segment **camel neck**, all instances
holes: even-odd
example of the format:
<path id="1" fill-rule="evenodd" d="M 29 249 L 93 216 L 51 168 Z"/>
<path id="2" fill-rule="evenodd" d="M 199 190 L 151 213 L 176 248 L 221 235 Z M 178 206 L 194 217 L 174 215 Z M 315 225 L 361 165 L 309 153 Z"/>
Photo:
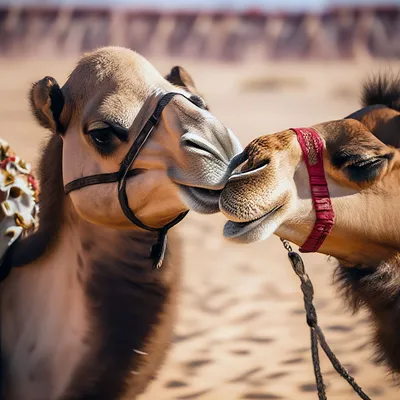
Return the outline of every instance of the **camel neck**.
<path id="1" fill-rule="evenodd" d="M 170 240 L 165 261 L 161 269 L 156 271 L 152 269 L 153 259 L 149 256 L 151 247 L 157 239 L 157 233 L 140 230 L 124 231 L 100 227 L 82 221 L 75 229 L 78 233 L 75 237 L 79 244 L 76 256 L 76 271 L 78 279 L 82 284 L 89 312 L 96 330 L 95 340 L 96 346 L 92 347 L 75 372 L 70 383 L 70 389 L 73 393 L 80 387 L 82 375 L 87 374 L 87 365 L 91 366 L 90 373 L 99 378 L 95 387 L 84 389 L 93 396 L 87 398 L 118 398 L 128 379 L 130 386 L 140 389 L 157 363 L 161 362 L 167 346 L 171 339 L 169 328 L 175 316 L 168 311 L 173 302 L 171 301 L 179 284 L 177 273 L 178 264 L 171 259 L 170 248 L 175 246 Z M 152 340 L 159 341 L 160 346 L 151 345 Z M 108 369 L 95 367 L 108 364 Z"/>
<path id="2" fill-rule="evenodd" d="M 138 228 L 130 230 L 122 230 L 98 226 L 85 221 L 80 220 L 75 226 L 67 229 L 74 238 L 77 257 L 81 259 L 86 268 L 95 268 L 100 264 L 104 265 L 109 265 L 111 269 L 118 265 L 122 265 L 130 269 L 132 273 L 136 273 L 142 275 L 152 273 L 153 260 L 150 255 L 151 248 L 158 240 L 158 232 L 151 232 Z"/>
<path id="3" fill-rule="evenodd" d="M 150 248 L 157 240 L 157 232 L 149 232 L 133 226 L 131 230 L 116 229 L 95 225 L 78 217 L 69 197 L 64 194 L 62 182 L 62 140 L 53 135 L 44 151 L 39 173 L 41 184 L 39 230 L 18 243 L 8 254 L 10 263 L 15 266 L 2 285 L 1 297 L 2 313 L 2 355 L 5 367 L 7 398 L 71 399 L 76 392 L 84 399 L 120 399 L 126 393 L 132 399 L 142 392 L 163 361 L 171 340 L 180 272 L 179 245 L 173 229 L 169 234 L 167 253 L 161 269 L 157 271 L 152 270 L 153 261 L 150 257 Z"/>
<path id="4" fill-rule="evenodd" d="M 7 362 L 27 365 L 11 381 L 22 382 L 18 387 L 11 384 L 10 393 L 18 394 L 20 398 L 31 399 L 28 385 L 30 373 L 42 374 L 36 383 L 43 398 L 59 398 L 60 393 L 83 393 L 85 399 L 118 399 L 124 393 L 138 394 L 145 386 L 164 358 L 171 339 L 173 323 L 175 319 L 175 300 L 179 282 L 179 261 L 170 252 L 179 253 L 173 230 L 169 235 L 168 249 L 162 268 L 156 271 L 152 269 L 153 261 L 149 256 L 149 250 L 157 238 L 157 233 L 137 229 L 130 231 L 100 227 L 75 217 L 66 220 L 52 246 L 44 255 L 25 267 L 13 269 L 2 288 L 3 324 L 2 344 Z M 39 359 L 48 360 L 44 365 L 37 366 L 37 354 L 15 351 L 20 346 L 29 350 L 29 345 L 23 341 L 27 332 L 27 338 L 34 343 L 41 343 Z M 10 325 L 16 328 L 17 335 L 8 334 Z M 13 309 L 6 307 L 12 300 Z M 60 354 L 68 354 L 68 358 L 59 357 Z M 45 324 L 46 330 L 40 329 Z"/>

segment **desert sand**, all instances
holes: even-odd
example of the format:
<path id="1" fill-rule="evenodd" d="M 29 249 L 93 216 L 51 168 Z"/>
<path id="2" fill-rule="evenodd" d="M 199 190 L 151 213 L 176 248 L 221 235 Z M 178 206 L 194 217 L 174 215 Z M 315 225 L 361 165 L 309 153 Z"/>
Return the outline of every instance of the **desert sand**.
<path id="1" fill-rule="evenodd" d="M 250 245 L 238 245 L 227 242 L 222 235 L 224 219 L 221 215 L 203 216 L 192 212 L 178 227 L 184 239 L 184 275 L 179 317 L 173 347 L 158 377 L 140 400 L 189 400 L 282 399 L 305 400 L 317 398 L 311 361 L 309 332 L 305 319 L 299 283 L 287 260 L 285 251 L 276 237 Z M 323 121 L 342 118 L 358 108 L 360 84 L 369 74 L 392 67 L 395 71 L 400 64 L 384 62 L 378 63 L 367 60 L 358 62 L 318 63 L 303 62 L 227 65 L 208 62 L 164 59 L 151 59 L 163 74 L 172 66 L 178 64 L 184 65 L 192 75 L 214 114 L 235 132 L 244 145 L 257 136 L 295 126 L 307 126 Z M 373 350 L 369 343 L 369 326 L 365 314 L 352 315 L 333 288 L 332 279 L 335 262 L 319 255 L 308 255 L 303 257 L 316 291 L 316 304 L 321 325 L 333 350 L 372 399 L 399 400 L 400 394 L 387 370 L 373 363 Z M 76 59 L 1 59 L 0 64 L 0 136 L 8 141 L 18 154 L 34 163 L 46 132 L 35 124 L 30 114 L 27 95 L 31 82 L 51 74 L 62 84 L 73 67 Z M 326 358 L 321 355 L 329 400 L 349 400 L 358 398 L 347 384 L 333 370 Z"/>

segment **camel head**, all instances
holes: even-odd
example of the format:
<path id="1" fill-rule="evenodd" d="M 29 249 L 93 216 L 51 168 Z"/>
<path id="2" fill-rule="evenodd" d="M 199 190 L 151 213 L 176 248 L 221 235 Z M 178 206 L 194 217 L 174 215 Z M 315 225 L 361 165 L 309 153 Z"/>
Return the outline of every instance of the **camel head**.
<path id="1" fill-rule="evenodd" d="M 313 126 L 323 142 L 323 160 L 326 179 L 335 215 L 335 224 L 320 248 L 320 252 L 333 256 L 348 264 L 369 263 L 384 259 L 400 249 L 400 232 L 398 228 L 400 221 L 396 213 L 400 191 L 400 155 L 398 151 L 400 122 L 400 82 L 378 79 L 364 86 L 364 108 L 345 119 L 321 123 Z M 229 220 L 224 229 L 225 236 L 234 241 L 244 243 L 265 239 L 274 233 L 300 246 L 305 242 L 313 228 L 316 216 L 312 201 L 309 177 L 297 135 L 292 129 L 261 137 L 251 142 L 240 155 L 233 160 L 231 167 L 235 169 L 222 193 L 220 200 L 220 209 Z"/>
<path id="2" fill-rule="evenodd" d="M 133 167 L 144 171 L 128 179 L 126 189 L 130 208 L 142 222 L 151 227 L 158 228 L 173 220 L 176 216 L 190 208 L 201 213 L 212 213 L 218 211 L 219 194 L 229 176 L 228 165 L 232 157 L 242 150 L 236 136 L 210 113 L 204 101 L 199 95 L 190 75 L 182 67 L 175 67 L 165 78 L 144 58 L 131 50 L 117 47 L 106 47 L 85 55 L 79 62 L 61 89 L 55 79 L 47 77 L 33 85 L 31 92 L 31 105 L 38 122 L 62 138 L 63 178 L 64 185 L 76 179 L 98 174 L 116 173 L 144 124 L 151 117 L 161 93 L 180 92 L 185 96 L 175 96 L 163 110 L 159 121 L 141 150 Z M 118 201 L 117 184 L 113 182 L 88 186 L 69 193 L 72 203 L 79 216 L 94 223 L 117 228 L 132 227 L 132 223 L 124 215 Z"/>

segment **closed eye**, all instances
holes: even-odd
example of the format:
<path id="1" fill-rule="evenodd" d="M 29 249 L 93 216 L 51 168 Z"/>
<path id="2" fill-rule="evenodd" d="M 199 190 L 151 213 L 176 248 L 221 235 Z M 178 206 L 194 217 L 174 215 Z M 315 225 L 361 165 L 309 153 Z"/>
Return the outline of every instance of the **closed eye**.
<path id="1" fill-rule="evenodd" d="M 380 164 L 386 160 L 386 159 L 379 157 L 375 157 L 377 158 L 372 158 L 348 165 L 347 168 L 374 168 L 380 165 L 382 165 Z"/>
<path id="2" fill-rule="evenodd" d="M 393 158 L 393 154 L 390 153 L 385 155 L 373 157 L 372 158 L 360 160 L 356 162 L 350 163 L 345 167 L 346 174 L 348 175 L 349 179 L 357 183 L 370 182 L 377 178 L 380 173 L 385 165 Z"/>

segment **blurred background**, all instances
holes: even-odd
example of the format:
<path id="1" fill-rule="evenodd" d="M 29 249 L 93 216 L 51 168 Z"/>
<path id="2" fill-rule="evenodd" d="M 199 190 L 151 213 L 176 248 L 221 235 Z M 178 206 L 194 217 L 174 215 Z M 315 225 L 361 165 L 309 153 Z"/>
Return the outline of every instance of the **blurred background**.
<path id="1" fill-rule="evenodd" d="M 35 125 L 29 111 L 27 96 L 31 83 L 47 75 L 54 76 L 62 85 L 83 52 L 105 45 L 118 45 L 131 48 L 146 56 L 164 75 L 175 65 L 182 65 L 189 71 L 214 114 L 235 132 L 244 145 L 257 136 L 282 130 L 292 126 L 308 126 L 324 121 L 342 118 L 359 108 L 359 95 L 362 83 L 369 75 L 384 71 L 398 72 L 400 65 L 400 0 L 85 0 L 0 0 L 0 134 L 21 156 L 34 163 L 46 133 Z M 202 216 L 191 213 L 179 227 L 183 235 L 185 269 L 180 304 L 180 315 L 172 350 L 160 374 L 142 400 L 316 399 L 309 345 L 309 337 L 298 280 L 292 271 L 283 248 L 275 236 L 264 242 L 240 247 L 222 238 L 223 216 Z M 335 353 L 373 399 L 399 400 L 400 394 L 384 369 L 374 364 L 369 339 L 369 326 L 364 314 L 352 315 L 346 308 L 332 286 L 333 261 L 317 255 L 306 255 L 306 266 L 314 283 L 320 322 Z M 322 357 L 322 363 L 329 399 L 342 400 L 358 398 Z"/>
<path id="2" fill-rule="evenodd" d="M 147 56 L 162 55 L 229 61 L 280 59 L 347 59 L 357 57 L 397 57 L 400 53 L 399 0 L 185 0 L 113 0 L 111 4 L 109 0 L 0 0 L 1 37 L 0 53 L 4 55 L 56 55 L 77 54 L 95 47 L 116 44 L 133 48 Z"/>

